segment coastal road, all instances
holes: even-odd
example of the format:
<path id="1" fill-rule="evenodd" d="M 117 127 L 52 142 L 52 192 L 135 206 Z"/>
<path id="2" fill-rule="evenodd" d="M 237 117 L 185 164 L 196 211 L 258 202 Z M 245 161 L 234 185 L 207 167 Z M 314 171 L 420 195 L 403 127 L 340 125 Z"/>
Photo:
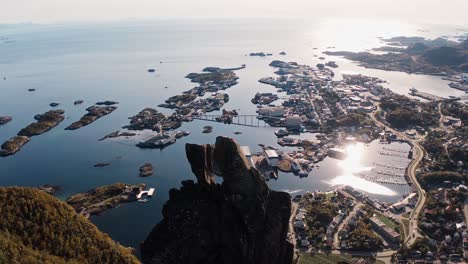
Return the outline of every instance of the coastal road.
<path id="1" fill-rule="evenodd" d="M 426 198 L 426 193 L 417 180 L 416 175 L 416 170 L 418 167 L 424 156 L 424 150 L 417 141 L 409 137 L 403 133 L 392 128 L 386 125 L 375 117 L 375 111 L 369 115 L 373 120 L 377 124 L 384 127 L 387 130 L 398 136 L 400 138 L 407 141 L 412 146 L 413 154 L 413 158 L 407 168 L 407 173 L 409 178 L 413 185 L 417 190 L 418 196 L 418 200 L 414 209 L 410 212 L 409 221 L 409 232 L 406 237 L 404 243 L 408 246 L 412 245 L 416 239 L 423 236 L 419 231 L 418 226 L 418 218 L 420 213 L 424 206 Z"/>

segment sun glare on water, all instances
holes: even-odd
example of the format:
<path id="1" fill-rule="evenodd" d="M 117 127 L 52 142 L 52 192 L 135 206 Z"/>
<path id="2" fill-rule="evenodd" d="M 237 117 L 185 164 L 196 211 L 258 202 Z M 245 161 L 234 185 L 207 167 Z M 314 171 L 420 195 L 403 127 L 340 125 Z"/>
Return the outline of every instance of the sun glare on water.
<path id="1" fill-rule="evenodd" d="M 356 176 L 357 174 L 363 172 L 368 171 L 372 168 L 362 166 L 361 161 L 362 156 L 365 150 L 365 146 L 361 143 L 357 143 L 346 146 L 347 158 L 339 163 L 340 168 L 342 169 L 342 173 L 338 176 L 332 180 L 332 184 L 337 185 L 347 185 L 359 190 L 365 191 L 369 193 L 376 194 L 392 196 L 397 195 L 396 192 L 388 188 L 377 183 L 371 182 Z"/>

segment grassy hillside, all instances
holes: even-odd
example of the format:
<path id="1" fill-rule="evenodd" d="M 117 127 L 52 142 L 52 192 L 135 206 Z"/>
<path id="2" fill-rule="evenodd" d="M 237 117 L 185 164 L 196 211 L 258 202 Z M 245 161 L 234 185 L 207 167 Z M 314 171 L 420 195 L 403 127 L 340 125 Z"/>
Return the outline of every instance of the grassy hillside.
<path id="1" fill-rule="evenodd" d="M 82 264 L 91 263 L 127 263 L 131 264 L 140 262 L 132 254 L 131 250 L 116 243 L 105 234 L 101 232 L 90 222 L 85 218 L 76 214 L 72 207 L 43 192 L 30 188 L 8 187 L 0 187 L 0 264 L 29 263 L 78 263 Z"/>

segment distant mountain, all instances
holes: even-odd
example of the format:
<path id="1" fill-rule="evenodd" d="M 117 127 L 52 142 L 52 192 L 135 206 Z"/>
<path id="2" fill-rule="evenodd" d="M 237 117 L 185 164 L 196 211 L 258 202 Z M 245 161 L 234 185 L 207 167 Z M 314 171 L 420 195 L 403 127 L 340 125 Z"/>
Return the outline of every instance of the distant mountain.
<path id="1" fill-rule="evenodd" d="M 326 51 L 324 54 L 335 56 L 343 56 L 350 60 L 360 62 L 360 65 L 369 68 L 379 69 L 393 71 L 401 71 L 409 73 L 421 73 L 439 75 L 451 74 L 459 72 L 468 72 L 468 39 L 461 42 L 456 42 L 441 38 L 430 40 L 419 37 L 397 37 L 383 40 L 390 46 L 385 46 L 373 49 L 377 51 L 386 51 L 386 53 L 378 54 L 366 52 Z"/>
<path id="2" fill-rule="evenodd" d="M 43 192 L 31 188 L 9 187 L 0 187 L 0 263 L 16 264 L 29 263 L 52 263 L 56 264 L 67 263 L 86 264 L 109 263 L 136 264 L 140 262 L 132 254 L 132 250 L 124 247 L 115 242 L 108 236 L 100 231 L 87 219 L 77 214 L 74 209 L 65 203 Z"/>

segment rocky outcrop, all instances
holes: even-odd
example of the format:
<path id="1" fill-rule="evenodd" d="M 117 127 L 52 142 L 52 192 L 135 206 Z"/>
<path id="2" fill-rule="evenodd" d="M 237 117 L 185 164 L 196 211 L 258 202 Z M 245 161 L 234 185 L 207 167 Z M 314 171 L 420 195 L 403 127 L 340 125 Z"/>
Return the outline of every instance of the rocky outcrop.
<path id="1" fill-rule="evenodd" d="M 139 168 L 139 175 L 142 177 L 147 177 L 152 175 L 153 173 L 153 165 L 151 163 L 147 163 L 143 165 Z"/>
<path id="2" fill-rule="evenodd" d="M 39 114 L 33 117 L 38 121 L 31 124 L 21 130 L 18 134 L 20 136 L 25 136 L 30 137 L 42 134 L 46 132 L 56 126 L 64 120 L 64 110 L 51 110 L 43 114 Z"/>
<path id="3" fill-rule="evenodd" d="M 75 130 L 88 125 L 92 123 L 98 119 L 111 113 L 118 108 L 115 106 L 105 106 L 101 107 L 97 106 L 92 106 L 86 109 L 89 112 L 83 116 L 82 116 L 80 120 L 73 123 L 64 129 L 67 130 Z"/>
<path id="4" fill-rule="evenodd" d="M 289 194 L 270 190 L 264 179 L 255 168 L 250 167 L 249 163 L 241 153 L 238 144 L 232 139 L 218 136 L 215 146 L 186 144 L 187 157 L 197 178 L 198 184 L 191 180 L 183 181 L 181 190 L 171 189 L 170 198 L 163 208 L 163 219 L 153 230 L 141 246 L 142 259 L 144 263 L 181 263 L 188 264 L 192 263 L 241 264 L 273 264 L 292 263 L 293 247 L 286 239 L 291 208 L 291 202 Z M 223 179 L 222 184 L 216 184 L 214 175 L 220 175 Z"/>
<path id="5" fill-rule="evenodd" d="M 16 136 L 8 140 L 1 145 L 0 153 L 0 157 L 3 157 L 15 154 L 17 152 L 26 144 L 30 141 L 30 137 L 42 134 L 48 131 L 57 125 L 64 120 L 63 110 L 51 110 L 43 114 L 39 114 L 34 117 L 37 121 L 20 130 Z"/>
<path id="6" fill-rule="evenodd" d="M 11 121 L 12 121 L 12 117 L 10 116 L 0 116 L 0 125 L 3 125 Z"/>
<path id="7" fill-rule="evenodd" d="M 122 137 L 131 137 L 136 135 L 136 133 L 128 132 L 124 132 L 117 131 L 110 133 L 98 140 L 98 141 L 102 141 L 108 139 Z"/>
<path id="8" fill-rule="evenodd" d="M 30 138 L 25 136 L 16 136 L 8 140 L 1 145 L 0 154 L 0 156 L 4 157 L 7 156 L 12 155 L 19 151 L 21 148 L 23 146 L 30 141 Z"/>
<path id="9" fill-rule="evenodd" d="M 103 186 L 90 190 L 87 192 L 75 194 L 66 200 L 66 202 L 75 209 L 77 213 L 84 215 L 97 215 L 122 203 L 137 201 L 137 195 L 140 191 L 145 189 L 146 185 L 142 184 L 131 185 L 122 183 L 116 183 L 111 185 Z"/>

